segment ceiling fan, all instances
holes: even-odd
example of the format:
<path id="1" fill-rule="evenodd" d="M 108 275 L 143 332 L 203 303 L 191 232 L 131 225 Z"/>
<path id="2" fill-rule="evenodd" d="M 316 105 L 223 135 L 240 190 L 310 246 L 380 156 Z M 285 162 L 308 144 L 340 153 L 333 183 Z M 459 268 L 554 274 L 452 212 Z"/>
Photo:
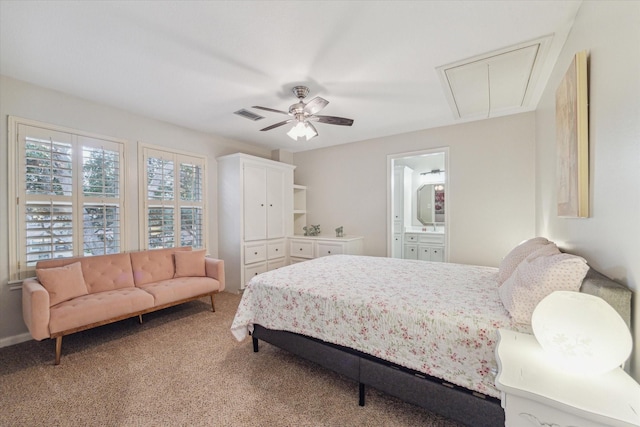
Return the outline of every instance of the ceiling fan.
<path id="1" fill-rule="evenodd" d="M 316 114 L 324 108 L 329 102 L 321 97 L 316 97 L 304 104 L 304 98 L 309 94 L 309 88 L 305 86 L 296 86 L 291 89 L 299 101 L 291 106 L 287 112 L 266 107 L 254 106 L 252 108 L 264 110 L 292 116 L 292 118 L 261 129 L 261 131 L 267 131 L 284 125 L 290 123 L 295 122 L 294 126 L 286 135 L 297 141 L 300 137 L 308 141 L 319 134 L 311 122 L 325 123 L 334 125 L 351 126 L 354 120 L 340 117 L 320 115 Z"/>

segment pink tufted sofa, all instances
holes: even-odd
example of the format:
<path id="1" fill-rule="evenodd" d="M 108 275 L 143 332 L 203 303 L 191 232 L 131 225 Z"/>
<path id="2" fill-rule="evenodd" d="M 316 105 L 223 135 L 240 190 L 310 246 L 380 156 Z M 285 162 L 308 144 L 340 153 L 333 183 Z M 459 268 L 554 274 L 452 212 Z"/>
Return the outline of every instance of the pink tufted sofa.
<path id="1" fill-rule="evenodd" d="M 204 257 L 204 251 L 191 251 L 190 247 L 173 248 L 88 257 L 69 258 L 41 261 L 36 264 L 37 277 L 23 281 L 22 292 L 23 319 L 34 339 L 56 338 L 55 365 L 60 363 L 62 336 L 132 317 L 138 316 L 141 324 L 143 314 L 210 295 L 212 308 L 215 312 L 214 294 L 223 290 L 225 286 L 223 260 Z"/>

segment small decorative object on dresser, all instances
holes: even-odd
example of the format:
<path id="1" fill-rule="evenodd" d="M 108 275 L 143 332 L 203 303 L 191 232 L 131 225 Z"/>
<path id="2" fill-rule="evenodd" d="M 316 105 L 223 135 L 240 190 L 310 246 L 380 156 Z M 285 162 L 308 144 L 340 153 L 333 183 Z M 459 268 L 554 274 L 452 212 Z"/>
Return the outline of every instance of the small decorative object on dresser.
<path id="1" fill-rule="evenodd" d="M 341 226 L 335 229 L 336 233 L 336 237 L 340 238 L 343 237 L 344 237 L 343 226 Z"/>
<path id="2" fill-rule="evenodd" d="M 318 236 L 320 233 L 320 226 L 319 224 L 317 225 L 311 225 L 303 227 L 304 232 L 304 236 Z"/>

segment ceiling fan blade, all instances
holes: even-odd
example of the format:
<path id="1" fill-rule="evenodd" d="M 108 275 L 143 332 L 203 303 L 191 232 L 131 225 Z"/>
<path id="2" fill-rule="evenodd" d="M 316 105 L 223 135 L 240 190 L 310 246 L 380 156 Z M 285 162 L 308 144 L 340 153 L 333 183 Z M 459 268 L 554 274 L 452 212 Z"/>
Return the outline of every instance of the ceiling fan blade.
<path id="1" fill-rule="evenodd" d="M 281 126 L 291 122 L 295 121 L 295 119 L 288 119 L 290 120 L 286 120 L 261 129 L 261 131 L 267 131 Z"/>
<path id="2" fill-rule="evenodd" d="M 306 123 L 306 124 L 313 132 L 313 134 L 308 133 L 310 134 L 307 137 L 307 141 L 312 138 L 318 135 L 317 129 L 309 122 Z"/>
<path id="3" fill-rule="evenodd" d="M 316 115 L 308 119 L 320 122 L 318 123 L 323 123 L 335 125 L 351 126 L 355 120 L 346 118 L 331 116 Z"/>
<path id="4" fill-rule="evenodd" d="M 289 113 L 284 111 L 274 109 L 266 107 L 256 106 L 252 106 L 252 108 L 259 109 L 272 112 L 288 115 L 289 115 Z"/>
<path id="5" fill-rule="evenodd" d="M 304 110 L 304 112 L 310 115 L 313 115 L 323 109 L 329 102 L 326 100 L 320 97 L 316 97 L 312 99 L 305 105 Z"/>

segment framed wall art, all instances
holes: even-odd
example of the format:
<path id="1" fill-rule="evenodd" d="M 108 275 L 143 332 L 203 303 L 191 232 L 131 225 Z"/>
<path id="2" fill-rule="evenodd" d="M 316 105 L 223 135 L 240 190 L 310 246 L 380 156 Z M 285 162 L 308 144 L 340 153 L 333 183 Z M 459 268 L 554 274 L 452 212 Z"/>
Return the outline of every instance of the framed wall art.
<path id="1" fill-rule="evenodd" d="M 576 54 L 561 82 L 556 92 L 556 132 L 557 154 L 557 174 L 556 178 L 557 192 L 557 204 L 558 216 L 563 217 L 585 218 L 589 216 L 589 154 L 588 131 L 588 97 L 587 52 L 583 51 Z"/>

